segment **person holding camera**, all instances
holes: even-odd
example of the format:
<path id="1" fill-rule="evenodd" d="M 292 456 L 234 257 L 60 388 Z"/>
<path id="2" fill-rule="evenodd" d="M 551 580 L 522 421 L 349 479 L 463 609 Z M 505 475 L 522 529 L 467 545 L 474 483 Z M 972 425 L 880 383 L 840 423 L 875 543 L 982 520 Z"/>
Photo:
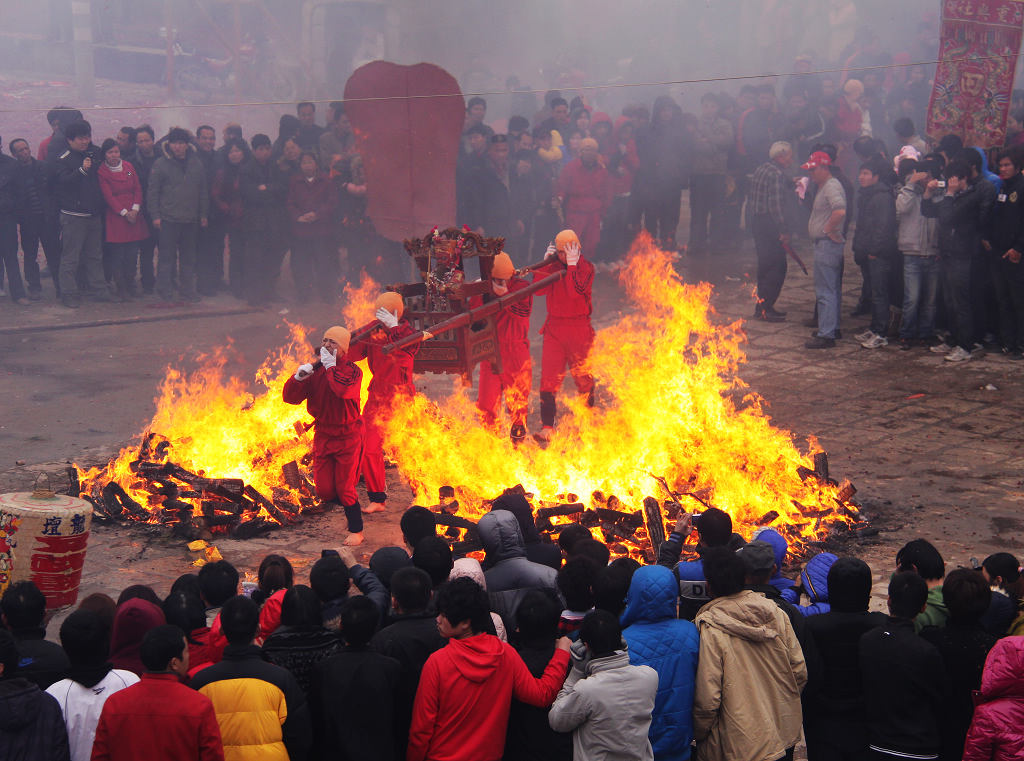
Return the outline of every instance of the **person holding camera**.
<path id="1" fill-rule="evenodd" d="M 81 303 L 77 277 L 80 261 L 84 266 L 84 284 L 89 296 L 96 301 L 110 301 L 111 297 L 104 280 L 102 253 L 103 224 L 102 217 L 106 204 L 98 181 L 99 150 L 91 141 L 91 125 L 87 121 L 81 120 L 68 124 L 63 131 L 69 147 L 56 161 L 56 198 L 60 214 L 62 248 L 60 268 L 60 284 L 63 306 L 76 309 Z"/>

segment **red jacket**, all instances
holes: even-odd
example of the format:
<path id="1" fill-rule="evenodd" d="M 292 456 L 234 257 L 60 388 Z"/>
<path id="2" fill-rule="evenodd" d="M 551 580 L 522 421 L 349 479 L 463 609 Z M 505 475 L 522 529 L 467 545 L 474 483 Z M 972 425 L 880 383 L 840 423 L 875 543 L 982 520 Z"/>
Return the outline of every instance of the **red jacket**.
<path id="1" fill-rule="evenodd" d="M 521 356 L 525 351 L 525 357 L 529 359 L 529 338 L 530 316 L 532 308 L 532 295 L 498 312 L 495 316 L 495 326 L 502 357 L 509 359 L 517 355 Z M 513 293 L 528 287 L 530 283 L 515 275 L 508 283 L 509 293 Z M 482 297 L 475 297 L 471 302 L 472 308 L 484 304 Z"/>
<path id="2" fill-rule="evenodd" d="M 346 358 L 353 362 L 366 358 L 372 375 L 368 388 L 367 409 L 382 406 L 389 406 L 394 397 L 400 393 L 411 395 L 415 393 L 413 381 L 413 362 L 421 343 L 417 343 L 386 355 L 382 351 L 384 346 L 410 335 L 414 332 L 409 323 L 403 318 L 395 328 L 387 329 L 379 326 L 383 335 L 377 336 L 373 334 L 366 339 L 352 345 Z"/>
<path id="3" fill-rule="evenodd" d="M 158 757 L 163 761 L 223 761 L 224 757 L 219 727 L 212 702 L 205 696 L 180 683 L 177 675 L 145 673 L 138 683 L 112 694 L 105 703 L 98 723 L 91 757 L 92 761 L 132 761 Z"/>
<path id="4" fill-rule="evenodd" d="M 582 257 L 577 264 L 568 268 L 568 273 L 563 279 L 543 289 L 539 294 L 547 296 L 547 319 L 556 318 L 572 318 L 589 317 L 592 312 L 592 287 L 595 271 L 594 265 Z M 535 278 L 540 279 L 555 272 L 562 266 L 560 262 L 553 263 L 537 270 Z"/>
<path id="5" fill-rule="evenodd" d="M 330 236 L 334 227 L 333 214 L 337 205 L 337 199 L 333 183 L 324 176 L 319 174 L 309 182 L 303 175 L 297 175 L 292 178 L 289 188 L 286 205 L 288 217 L 293 235 L 300 239 L 325 238 Z M 298 217 L 312 211 L 317 215 L 317 221 L 306 223 L 297 222 Z"/>
<path id="6" fill-rule="evenodd" d="M 598 163 L 589 168 L 585 167 L 580 158 L 575 158 L 563 168 L 558 180 L 557 195 L 563 199 L 563 207 L 566 213 L 575 212 L 592 213 L 603 215 L 611 203 L 612 197 L 612 184 L 607 170 Z"/>
<path id="7" fill-rule="evenodd" d="M 622 133 L 624 125 L 631 122 L 630 118 L 622 116 L 617 119 L 609 148 L 609 153 L 605 158 L 611 176 L 612 192 L 616 196 L 630 193 L 632 187 L 634 175 L 639 165 L 639 158 L 637 152 L 635 140 L 631 137 L 623 141 Z"/>
<path id="8" fill-rule="evenodd" d="M 149 226 L 140 213 L 133 224 L 120 213 L 124 211 L 140 210 L 143 198 L 142 188 L 137 172 L 129 162 L 123 160 L 121 171 L 114 172 L 105 162 L 101 163 L 97 172 L 100 187 L 107 205 L 105 213 L 105 240 L 111 243 L 125 243 L 143 240 L 149 237 Z"/>
<path id="9" fill-rule="evenodd" d="M 406 761 L 497 761 L 503 755 L 511 698 L 545 709 L 553 702 L 566 676 L 569 659 L 568 651 L 557 649 L 541 677 L 534 678 L 516 651 L 493 635 L 479 634 L 460 640 L 451 639 L 446 646 L 430 655 L 423 669 L 415 699 Z"/>
<path id="10" fill-rule="evenodd" d="M 265 600 L 261 609 L 259 618 L 260 626 L 259 636 L 263 641 L 272 634 L 281 624 L 281 611 L 283 599 L 288 589 L 281 589 L 276 591 Z"/>
<path id="11" fill-rule="evenodd" d="M 1019 761 L 1024 758 L 1024 636 L 1013 636 L 1000 639 L 989 653 L 982 677 L 980 696 L 982 702 L 975 709 L 972 723 L 968 733 L 963 755 L 963 761 Z"/>
<path id="12" fill-rule="evenodd" d="M 305 401 L 309 413 L 314 419 L 317 434 L 329 436 L 346 435 L 358 429 L 361 423 L 360 394 L 362 371 L 354 363 L 342 359 L 336 366 L 327 371 L 322 365 L 317 366 L 312 376 L 300 381 L 290 376 L 283 387 L 283 400 L 289 404 L 299 404 Z"/>

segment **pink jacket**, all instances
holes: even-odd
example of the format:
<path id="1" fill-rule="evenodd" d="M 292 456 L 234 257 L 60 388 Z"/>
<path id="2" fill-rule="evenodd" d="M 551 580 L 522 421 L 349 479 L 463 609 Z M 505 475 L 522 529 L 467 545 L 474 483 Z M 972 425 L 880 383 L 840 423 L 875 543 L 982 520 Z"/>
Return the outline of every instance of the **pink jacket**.
<path id="1" fill-rule="evenodd" d="M 107 205 L 105 216 L 105 240 L 111 243 L 125 243 L 139 241 L 148 238 L 150 234 L 148 224 L 140 213 L 133 224 L 123 215 L 122 211 L 138 210 L 142 203 L 142 188 L 137 172 L 129 162 L 122 161 L 122 171 L 113 172 L 105 162 L 101 164 L 98 170 L 98 180 Z"/>
<path id="2" fill-rule="evenodd" d="M 976 707 L 965 745 L 963 761 L 1018 761 L 1024 758 L 1024 635 L 1000 639 L 989 653 L 982 676 L 981 689 L 981 703 Z"/>

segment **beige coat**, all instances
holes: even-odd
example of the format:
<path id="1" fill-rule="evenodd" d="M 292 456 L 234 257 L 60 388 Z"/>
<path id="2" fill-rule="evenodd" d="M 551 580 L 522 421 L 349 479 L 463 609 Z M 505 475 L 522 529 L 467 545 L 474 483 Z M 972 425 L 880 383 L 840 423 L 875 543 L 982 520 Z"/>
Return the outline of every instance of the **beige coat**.
<path id="1" fill-rule="evenodd" d="M 698 761 L 776 761 L 799 740 L 802 720 L 800 693 L 807 680 L 807 670 L 800 644 L 786 615 L 775 603 L 753 591 L 744 591 L 734 595 L 715 599 L 703 606 L 695 619 L 701 637 L 693 717 Z"/>

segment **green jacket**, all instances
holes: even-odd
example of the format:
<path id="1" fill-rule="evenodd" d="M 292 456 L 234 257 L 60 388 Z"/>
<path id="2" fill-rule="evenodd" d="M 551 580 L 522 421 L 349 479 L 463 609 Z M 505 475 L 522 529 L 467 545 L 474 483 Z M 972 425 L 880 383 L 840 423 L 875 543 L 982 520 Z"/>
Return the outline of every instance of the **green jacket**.
<path id="1" fill-rule="evenodd" d="M 929 589 L 925 610 L 914 619 L 915 632 L 918 633 L 927 626 L 944 627 L 949 617 L 949 612 L 944 601 L 941 585 Z"/>

